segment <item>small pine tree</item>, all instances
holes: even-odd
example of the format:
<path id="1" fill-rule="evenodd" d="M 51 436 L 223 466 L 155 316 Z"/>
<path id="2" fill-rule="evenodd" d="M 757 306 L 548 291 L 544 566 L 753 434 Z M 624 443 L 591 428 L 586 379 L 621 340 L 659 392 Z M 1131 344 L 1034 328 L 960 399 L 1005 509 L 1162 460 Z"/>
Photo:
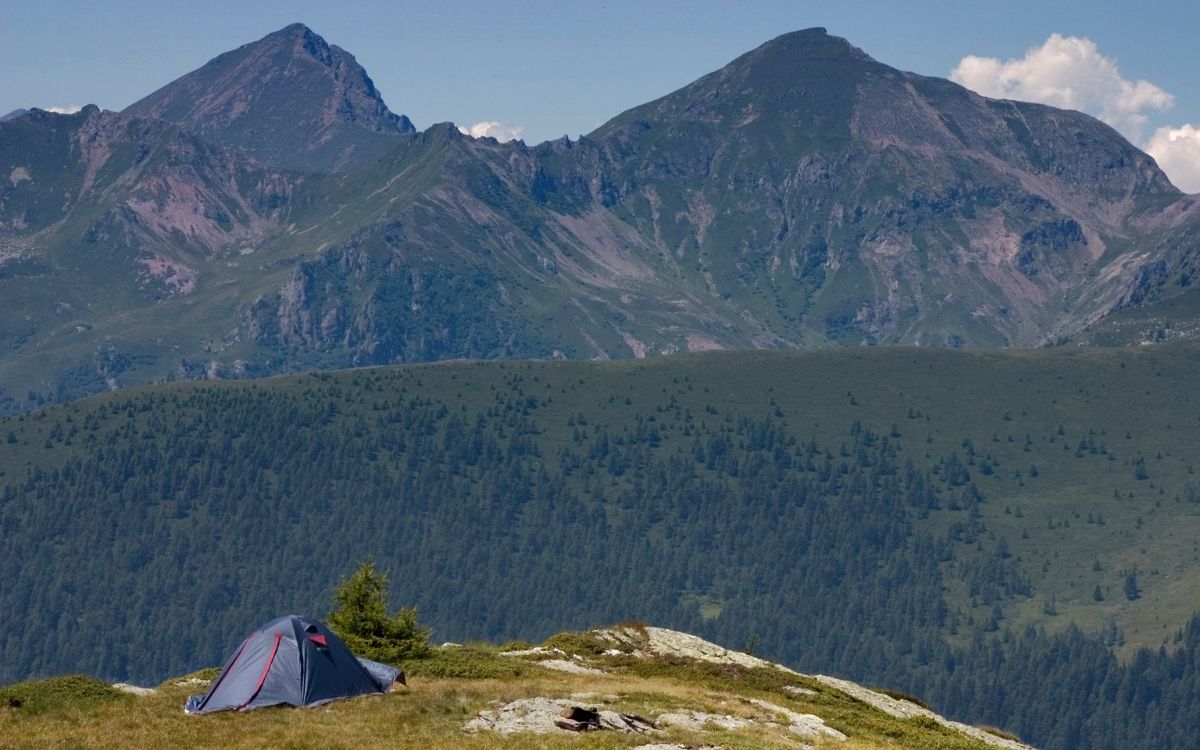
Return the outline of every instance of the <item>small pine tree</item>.
<path id="1" fill-rule="evenodd" d="M 427 657 L 431 650 L 428 641 L 432 631 L 417 624 L 417 609 L 401 609 L 393 616 L 388 616 L 387 588 L 388 582 L 387 575 L 377 571 L 372 560 L 360 564 L 356 572 L 341 582 L 335 592 L 333 599 L 334 608 L 327 620 L 329 626 L 356 655 L 386 663 L 395 664 L 409 659 Z"/>
<path id="2" fill-rule="evenodd" d="M 1125 595 L 1128 600 L 1132 601 L 1140 598 L 1141 592 L 1137 582 L 1136 569 L 1132 569 L 1127 572 L 1123 586 L 1123 590 Z"/>

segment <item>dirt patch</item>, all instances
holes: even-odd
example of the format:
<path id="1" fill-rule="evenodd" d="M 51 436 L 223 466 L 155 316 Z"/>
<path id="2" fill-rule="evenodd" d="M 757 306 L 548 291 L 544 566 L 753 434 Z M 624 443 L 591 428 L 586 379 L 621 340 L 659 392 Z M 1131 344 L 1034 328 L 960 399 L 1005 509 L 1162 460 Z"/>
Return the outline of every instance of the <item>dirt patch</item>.
<path id="1" fill-rule="evenodd" d="M 195 290 L 199 273 L 187 265 L 160 255 L 138 258 L 137 262 L 144 266 L 144 271 L 139 274 L 140 279 L 144 285 L 154 282 L 160 285 L 171 295 L 184 295 L 189 294 Z"/>

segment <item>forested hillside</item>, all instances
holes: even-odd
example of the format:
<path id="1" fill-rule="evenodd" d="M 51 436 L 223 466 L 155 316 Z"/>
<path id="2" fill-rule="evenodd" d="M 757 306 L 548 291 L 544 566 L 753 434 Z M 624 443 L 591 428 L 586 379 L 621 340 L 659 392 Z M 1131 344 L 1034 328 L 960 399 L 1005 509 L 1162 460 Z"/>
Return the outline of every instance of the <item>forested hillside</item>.
<path id="1" fill-rule="evenodd" d="M 393 576 L 393 601 L 418 608 L 439 639 L 540 638 L 554 630 L 635 618 L 699 633 L 793 665 L 912 690 L 957 717 L 1003 725 L 1046 747 L 1126 747 L 1149 735 L 1171 748 L 1200 729 L 1186 696 L 1199 687 L 1200 629 L 1187 626 L 1200 584 L 1200 495 L 1193 472 L 1200 438 L 1200 398 L 1193 392 L 1200 351 L 1187 345 L 1135 350 L 1055 350 L 998 353 L 876 349 L 798 353 L 712 353 L 616 363 L 454 363 L 294 376 L 252 383 L 181 384 L 113 394 L 0 421 L 0 531 L 6 568 L 0 611 L 23 613 L 0 629 L 0 680 L 77 670 L 148 681 L 217 662 L 228 648 L 228 636 L 281 611 L 325 613 L 334 582 L 368 556 Z"/>

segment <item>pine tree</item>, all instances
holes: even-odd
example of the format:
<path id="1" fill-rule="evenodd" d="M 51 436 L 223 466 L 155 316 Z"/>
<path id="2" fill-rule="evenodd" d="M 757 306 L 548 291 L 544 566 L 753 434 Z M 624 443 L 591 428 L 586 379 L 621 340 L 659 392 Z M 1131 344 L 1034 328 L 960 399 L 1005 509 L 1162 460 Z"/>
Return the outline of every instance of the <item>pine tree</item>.
<path id="1" fill-rule="evenodd" d="M 390 664 L 427 656 L 430 652 L 428 639 L 432 631 L 417 624 L 417 609 L 401 609 L 393 616 L 388 615 L 387 589 L 388 581 L 386 573 L 376 571 L 373 561 L 369 560 L 360 564 L 354 574 L 342 581 L 333 597 L 334 609 L 328 617 L 328 625 L 356 655 Z"/>
<path id="2" fill-rule="evenodd" d="M 1127 599 L 1132 601 L 1140 598 L 1141 593 L 1137 582 L 1136 569 L 1132 569 L 1127 572 L 1123 586 L 1124 593 Z"/>

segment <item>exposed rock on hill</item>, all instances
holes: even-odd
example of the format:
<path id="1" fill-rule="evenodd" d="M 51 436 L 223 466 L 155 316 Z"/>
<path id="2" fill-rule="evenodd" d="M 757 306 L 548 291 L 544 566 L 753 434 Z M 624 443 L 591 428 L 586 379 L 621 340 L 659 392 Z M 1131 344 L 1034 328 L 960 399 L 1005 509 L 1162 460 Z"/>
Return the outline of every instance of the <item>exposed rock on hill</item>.
<path id="1" fill-rule="evenodd" d="M 719 745 L 722 732 L 760 732 L 772 735 L 797 737 L 809 741 L 846 742 L 847 734 L 830 726 L 820 715 L 801 711 L 758 697 L 742 695 L 735 701 L 720 701 L 731 710 L 716 714 L 707 706 L 682 704 L 651 717 L 631 716 L 606 709 L 604 704 L 615 704 L 621 699 L 618 695 L 580 694 L 560 698 L 534 697 L 507 702 L 497 701 L 464 725 L 464 732 L 494 731 L 501 734 L 573 732 L 593 730 L 658 734 L 671 728 L 697 733 Z M 1019 750 L 1030 750 L 1029 746 L 968 725 L 951 721 L 922 706 L 876 692 L 851 682 L 823 676 L 810 677 L 751 655 L 726 649 L 693 635 L 657 627 L 621 626 L 585 633 L 583 641 L 595 644 L 594 655 L 566 654 L 568 663 L 582 662 L 600 673 L 618 673 L 629 658 L 676 663 L 695 661 L 750 670 L 773 671 L 796 677 L 803 685 L 783 684 L 782 693 L 799 702 L 813 700 L 822 690 L 807 685 L 824 685 L 898 719 L 926 721 L 989 746 Z M 515 653 L 518 658 L 532 659 L 544 666 L 555 660 L 543 658 L 562 650 L 541 647 Z M 582 726 L 578 716 L 594 717 L 594 721 Z"/>
<path id="2" fill-rule="evenodd" d="M 264 161 L 278 166 L 321 171 L 342 171 L 367 164 L 398 144 L 398 137 L 416 132 L 408 118 L 391 113 L 368 75 L 351 54 L 327 42 L 303 24 L 294 24 L 215 58 L 201 68 L 178 79 L 126 109 L 126 114 L 175 122 L 196 135 L 249 150 Z"/>

